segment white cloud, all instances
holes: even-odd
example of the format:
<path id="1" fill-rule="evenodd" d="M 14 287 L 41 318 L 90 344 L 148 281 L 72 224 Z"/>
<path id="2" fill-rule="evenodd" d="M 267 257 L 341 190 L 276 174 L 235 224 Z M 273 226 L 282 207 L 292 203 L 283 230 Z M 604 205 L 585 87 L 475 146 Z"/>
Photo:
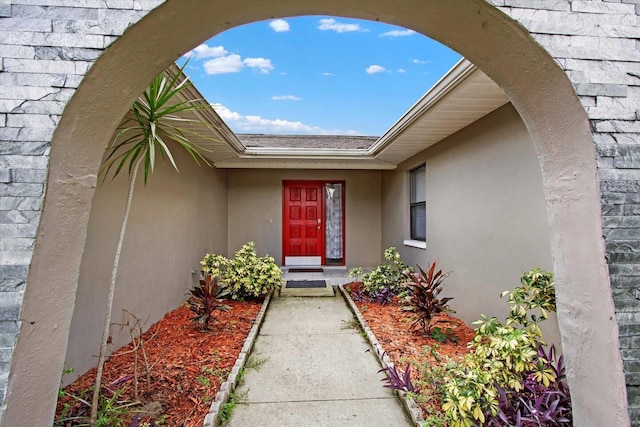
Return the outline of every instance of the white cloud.
<path id="1" fill-rule="evenodd" d="M 372 74 L 381 73 L 388 71 L 383 67 L 379 65 L 375 65 L 375 64 L 370 66 L 366 69 L 366 73 L 368 74 Z"/>
<path id="2" fill-rule="evenodd" d="M 247 58 L 242 61 L 247 67 L 254 68 L 258 69 L 262 74 L 267 74 L 274 69 L 270 59 L 260 58 Z"/>
<path id="3" fill-rule="evenodd" d="M 412 59 L 412 61 L 411 62 L 415 64 L 424 64 L 427 62 L 422 60 L 416 59 Z"/>
<path id="4" fill-rule="evenodd" d="M 197 59 L 210 58 L 220 57 L 225 55 L 228 53 L 223 46 L 219 46 L 211 47 L 206 44 L 201 44 L 184 55 L 184 56 Z"/>
<path id="5" fill-rule="evenodd" d="M 335 76 L 336 74 L 329 72 L 323 72 L 322 75 L 325 76 Z"/>
<path id="6" fill-rule="evenodd" d="M 241 71 L 244 65 L 240 55 L 235 54 L 212 59 L 205 62 L 204 67 L 206 73 L 212 75 L 230 73 L 235 73 Z"/>
<path id="7" fill-rule="evenodd" d="M 204 62 L 203 67 L 206 73 L 210 75 L 233 73 L 240 72 L 245 66 L 250 68 L 257 69 L 260 73 L 267 74 L 275 68 L 270 59 L 262 58 L 243 58 L 237 54 L 230 54 L 225 50 L 223 46 L 212 47 L 202 44 L 195 48 L 184 56 L 197 59 L 208 58 L 213 58 Z"/>
<path id="8" fill-rule="evenodd" d="M 211 105 L 219 116 L 228 124 L 232 122 L 242 120 L 242 116 L 237 112 L 233 112 L 226 107 L 219 103 L 211 104 Z"/>
<path id="9" fill-rule="evenodd" d="M 399 73 L 405 73 L 406 71 L 405 69 L 401 68 L 400 68 L 396 71 Z"/>
<path id="10" fill-rule="evenodd" d="M 278 134 L 300 134 L 323 135 L 359 135 L 358 131 L 350 130 L 325 130 L 317 126 L 313 126 L 305 124 L 299 121 L 292 121 L 281 119 L 267 119 L 260 116 L 252 115 L 248 115 L 244 116 L 227 108 L 220 104 L 212 104 L 212 106 L 221 118 L 237 133 L 255 133 Z"/>
<path id="11" fill-rule="evenodd" d="M 302 98 L 299 97 L 294 95 L 285 95 L 281 96 L 272 96 L 272 98 L 270 99 L 277 101 L 298 101 L 302 99 Z"/>
<path id="12" fill-rule="evenodd" d="M 282 19 L 278 19 L 270 22 L 269 25 L 275 32 L 286 32 L 290 30 L 290 27 L 288 22 Z"/>
<path id="13" fill-rule="evenodd" d="M 335 20 L 336 19 L 330 18 L 319 19 L 319 24 L 318 29 L 325 31 L 334 31 L 340 33 L 347 32 L 364 31 L 359 24 L 353 23 L 340 23 Z"/>
<path id="14" fill-rule="evenodd" d="M 397 37 L 410 36 L 415 34 L 416 32 L 412 30 L 408 29 L 404 29 L 406 30 L 393 30 L 380 34 L 380 37 Z"/>

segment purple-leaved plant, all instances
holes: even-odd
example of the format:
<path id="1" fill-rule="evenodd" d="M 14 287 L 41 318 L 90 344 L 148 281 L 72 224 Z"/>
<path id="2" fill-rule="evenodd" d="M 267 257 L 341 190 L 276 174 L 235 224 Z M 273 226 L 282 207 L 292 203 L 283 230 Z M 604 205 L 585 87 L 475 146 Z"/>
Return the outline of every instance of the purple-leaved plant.
<path id="1" fill-rule="evenodd" d="M 379 291 L 370 293 L 369 296 L 372 300 L 377 302 L 382 305 L 388 304 L 392 302 L 395 295 L 392 290 L 390 284 L 385 284 Z"/>
<path id="2" fill-rule="evenodd" d="M 552 345 L 547 352 L 539 345 L 538 352 L 538 358 L 549 368 L 553 371 L 556 379 L 547 386 L 537 381 L 531 372 L 524 374 L 523 384 L 524 388 L 518 392 L 512 389 L 505 390 L 497 384 L 499 407 L 495 416 L 488 412 L 486 416 L 487 421 L 485 425 L 492 427 L 502 427 L 506 426 L 521 427 L 555 426 L 566 427 L 572 426 L 571 400 L 568 387 L 565 381 L 565 371 L 562 355 L 555 362 L 555 349 Z"/>
<path id="3" fill-rule="evenodd" d="M 386 382 L 384 387 L 403 392 L 419 393 L 419 388 L 412 383 L 411 378 L 411 368 L 409 364 L 404 371 L 398 371 L 394 365 L 387 365 L 377 372 L 384 372 L 386 376 L 382 381 Z"/>

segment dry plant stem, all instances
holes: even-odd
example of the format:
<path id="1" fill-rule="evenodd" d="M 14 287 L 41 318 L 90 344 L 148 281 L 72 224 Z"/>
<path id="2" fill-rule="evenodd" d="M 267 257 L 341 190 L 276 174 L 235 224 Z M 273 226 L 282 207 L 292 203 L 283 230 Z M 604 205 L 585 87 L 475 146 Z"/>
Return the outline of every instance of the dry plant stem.
<path id="1" fill-rule="evenodd" d="M 139 319 L 128 312 L 127 313 L 136 319 L 132 327 L 128 320 L 125 324 L 129 326 L 129 332 L 131 340 L 133 347 L 132 351 L 134 356 L 134 396 L 136 400 L 139 400 L 138 377 L 138 355 L 139 341 L 136 341 L 135 333 L 135 328 L 136 322 L 139 322 Z M 123 309 L 123 314 L 126 312 Z"/>
<path id="2" fill-rule="evenodd" d="M 139 326 L 140 319 L 128 312 L 130 316 L 135 320 L 132 326 L 127 320 L 127 324 L 129 325 L 129 332 L 132 344 L 133 344 L 134 362 L 134 395 L 136 399 L 139 399 L 139 395 L 138 364 L 138 351 L 140 344 L 140 336 L 136 337 L 136 326 Z"/>
<path id="3" fill-rule="evenodd" d="M 106 357 L 106 351 L 110 334 L 111 316 L 115 291 L 116 278 L 125 234 L 132 201 L 135 184 L 139 166 L 144 156 L 140 156 L 136 162 L 132 172 L 120 234 L 116 251 L 110 284 L 107 305 L 102 341 L 100 349 L 96 377 L 92 399 L 91 408 L 90 426 L 94 427 L 96 423 L 99 403 L 100 390 L 102 379 L 102 375 L 104 364 Z"/>
<path id="4" fill-rule="evenodd" d="M 121 330 L 125 327 L 129 326 L 129 331 L 132 349 L 124 352 L 118 352 L 118 354 L 127 354 L 132 353 L 134 356 L 133 366 L 134 364 L 134 397 L 138 400 L 140 399 L 138 389 L 139 384 L 138 373 L 138 349 L 142 353 L 145 375 L 146 373 L 147 385 L 147 391 L 150 391 L 150 369 L 144 345 L 145 342 L 141 319 L 136 316 L 127 310 L 123 309 L 123 322 L 119 325 Z M 157 331 L 146 340 L 149 341 L 156 337 Z M 129 319 L 129 318 L 133 319 L 133 324 Z"/>
<path id="5" fill-rule="evenodd" d="M 151 391 L 150 390 L 151 379 L 150 376 L 150 368 L 147 357 L 146 351 L 144 346 L 144 342 L 142 333 L 142 329 L 140 329 L 139 332 L 139 340 L 141 351 L 143 358 L 145 369 L 147 381 L 147 392 Z"/>

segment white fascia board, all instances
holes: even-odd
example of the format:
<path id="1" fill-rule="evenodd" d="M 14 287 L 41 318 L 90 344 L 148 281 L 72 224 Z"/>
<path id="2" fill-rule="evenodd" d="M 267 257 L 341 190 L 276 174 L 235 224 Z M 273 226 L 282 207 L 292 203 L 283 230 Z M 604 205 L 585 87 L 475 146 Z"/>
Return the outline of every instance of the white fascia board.
<path id="1" fill-rule="evenodd" d="M 437 104 L 437 102 L 453 90 L 478 68 L 465 58 L 463 58 L 426 93 L 369 148 L 369 154 L 374 155 L 378 155 L 389 145 L 406 129 L 430 109 Z"/>
<path id="2" fill-rule="evenodd" d="M 397 165 L 390 163 L 377 161 L 370 159 L 366 160 L 362 159 L 342 160 L 333 158 L 329 159 L 315 159 L 311 160 L 305 159 L 302 160 L 277 158 L 267 159 L 263 157 L 255 158 L 238 158 L 220 161 L 214 163 L 214 167 L 221 169 L 282 169 L 323 170 L 395 170 Z"/>
<path id="3" fill-rule="evenodd" d="M 317 149 L 282 147 L 247 147 L 241 157 L 247 157 L 258 156 L 267 158 L 272 157 L 282 157 L 313 158 L 323 157 L 332 158 L 342 158 L 346 159 L 353 158 L 370 157 L 369 149 L 337 149 L 323 148 Z"/>
<path id="4" fill-rule="evenodd" d="M 223 140 L 221 142 L 228 146 L 237 153 L 244 153 L 245 147 L 235 134 L 215 111 L 211 104 L 207 102 L 204 97 L 193 84 L 184 73 L 181 73 L 177 81 L 182 81 L 186 80 L 190 82 L 182 91 L 178 92 L 178 99 L 195 103 L 202 107 L 191 111 L 204 123 L 210 123 Z M 173 63 L 169 66 L 165 72 L 170 76 L 175 75 L 180 70 L 177 64 Z M 209 132 L 208 128 L 204 127 L 203 133 Z"/>

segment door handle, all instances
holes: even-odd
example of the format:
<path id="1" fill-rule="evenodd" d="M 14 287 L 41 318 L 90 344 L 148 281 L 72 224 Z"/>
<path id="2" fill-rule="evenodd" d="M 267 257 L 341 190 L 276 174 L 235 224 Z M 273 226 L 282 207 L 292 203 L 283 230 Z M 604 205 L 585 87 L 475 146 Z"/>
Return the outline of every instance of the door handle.
<path id="1" fill-rule="evenodd" d="M 318 218 L 317 221 L 319 225 L 321 222 L 321 218 Z"/>

